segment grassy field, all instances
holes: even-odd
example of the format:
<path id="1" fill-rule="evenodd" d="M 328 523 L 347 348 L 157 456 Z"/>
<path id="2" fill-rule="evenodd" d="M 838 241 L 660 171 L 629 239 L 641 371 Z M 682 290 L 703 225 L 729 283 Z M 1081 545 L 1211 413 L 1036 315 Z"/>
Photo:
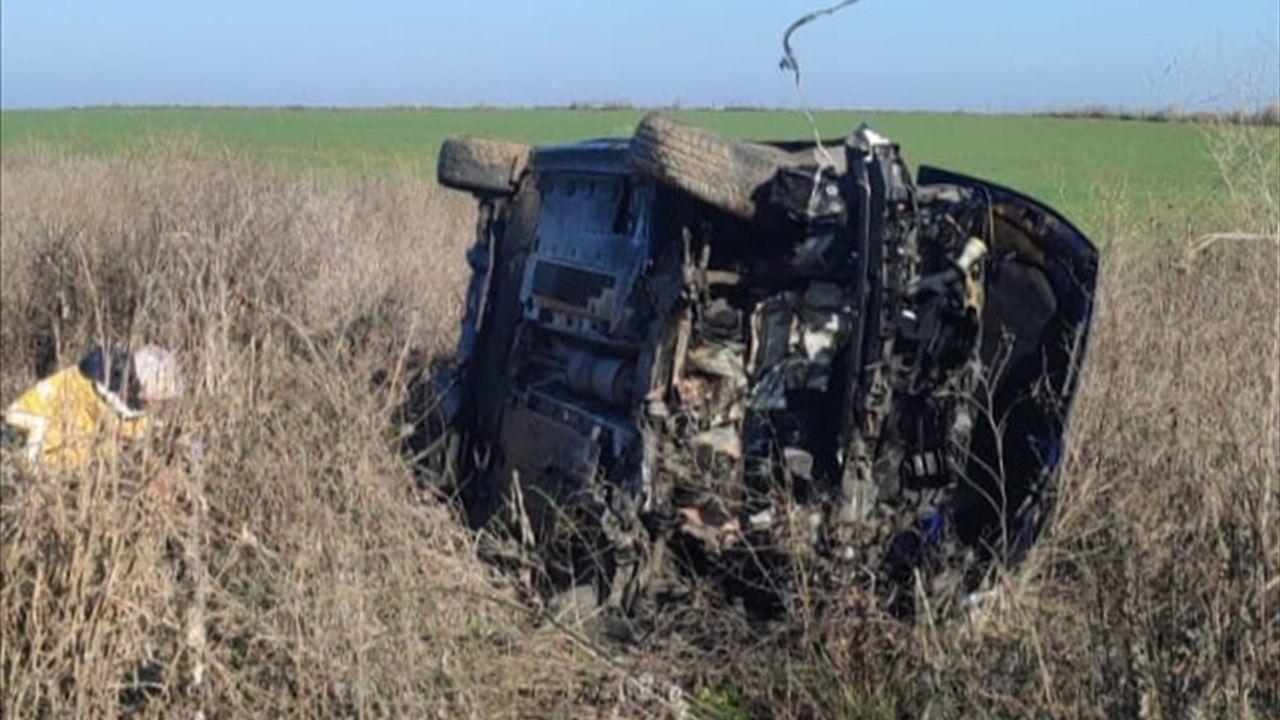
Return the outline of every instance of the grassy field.
<path id="1" fill-rule="evenodd" d="M 454 341 L 476 211 L 470 199 L 423 177 L 438 138 L 461 129 L 551 139 L 628 130 L 634 113 L 152 112 L 5 114 L 0 186 L 0 402 L 96 343 L 157 342 L 177 350 L 189 379 L 188 395 L 172 421 L 204 440 L 200 469 L 185 471 L 157 454 L 28 482 L 0 476 L 0 709 L 2 717 L 267 718 L 906 718 L 1275 718 L 1280 707 L 1280 447 L 1280 204 L 1280 157 L 1274 138 L 1226 126 L 1202 137 L 1195 127 L 1064 120 L 890 115 L 879 125 L 905 142 L 911 155 L 998 178 L 1055 201 L 1054 188 L 1107 240 L 1093 336 L 1058 480 L 1058 502 L 1044 535 L 1021 564 L 999 574 L 983 607 L 969 612 L 922 593 L 919 622 L 896 622 L 853 580 L 795 595 L 779 625 L 751 625 L 708 590 L 627 647 L 597 646 L 559 628 L 516 573 L 497 573 L 448 505 L 415 489 L 413 471 L 397 450 L 396 407 L 409 391 L 408 357 L 449 350 Z M 742 135 L 801 135 L 794 115 L 700 114 L 694 119 Z M 1222 188 L 1211 208 L 1179 203 L 1156 215 L 1134 186 L 1186 199 L 1195 182 Z M 223 155 L 173 142 L 144 153 L 122 152 L 158 134 L 190 132 L 239 149 Z M 385 172 L 298 172 L 258 158 L 293 157 L 305 167 L 389 167 Z M 1261 235 L 1261 241 L 1224 241 L 1194 252 L 1197 237 L 1229 230 Z M 178 512 L 153 487 L 163 480 L 178 491 Z M 848 126 L 851 116 L 823 116 L 831 132 Z"/>
<path id="2" fill-rule="evenodd" d="M 466 133 L 498 136 L 538 143 L 551 143 L 591 137 L 630 135 L 642 110 L 184 109 L 105 108 L 80 110 L 12 111 L 0 114 L 0 149 L 34 141 L 96 153 L 139 147 L 158 138 L 190 135 L 215 148 L 224 146 L 306 167 L 357 169 L 403 164 L 430 175 L 436 151 L 444 137 Z M 1117 201 L 1144 206 L 1209 202 L 1221 189 L 1202 126 L 1109 120 L 926 113 L 818 112 L 816 121 L 824 138 L 840 138 L 861 121 L 902 143 L 909 162 L 939 165 L 1016 187 L 1059 208 L 1087 229 L 1098 227 L 1100 205 Z M 813 135 L 802 115 L 793 111 L 680 111 L 677 116 L 735 137 L 754 139 L 798 139 Z"/>

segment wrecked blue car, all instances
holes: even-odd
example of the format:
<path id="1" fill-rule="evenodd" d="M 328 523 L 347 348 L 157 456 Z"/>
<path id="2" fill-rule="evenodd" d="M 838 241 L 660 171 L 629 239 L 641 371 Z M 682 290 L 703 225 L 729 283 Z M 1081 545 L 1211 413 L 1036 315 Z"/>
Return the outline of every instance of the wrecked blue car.
<path id="1" fill-rule="evenodd" d="M 1053 482 L 1090 329 L 1099 253 L 1082 233 L 1058 213 L 1012 190 L 945 170 L 922 167 L 914 180 L 896 145 L 864 125 L 839 142 L 744 143 L 653 113 L 628 137 L 541 148 L 477 137 L 448 140 L 440 150 L 439 182 L 473 194 L 479 206 L 478 238 L 468 257 L 473 271 L 457 356 L 436 378 L 439 406 L 417 442 L 448 449 L 438 469 L 474 526 L 498 528 L 530 550 L 547 592 L 571 590 L 620 609 L 681 592 L 683 578 L 712 574 L 762 609 L 778 603 L 801 556 L 870 577 L 897 607 L 909 606 L 913 577 L 962 562 L 970 589 L 989 561 L 1013 559 L 1034 541 L 1053 498 Z"/>

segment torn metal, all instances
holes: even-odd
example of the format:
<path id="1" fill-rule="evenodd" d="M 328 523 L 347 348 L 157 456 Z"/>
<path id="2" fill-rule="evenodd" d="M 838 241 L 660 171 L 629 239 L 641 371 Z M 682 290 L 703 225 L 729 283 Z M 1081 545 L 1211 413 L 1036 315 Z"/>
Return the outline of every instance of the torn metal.
<path id="1" fill-rule="evenodd" d="M 495 170 L 458 164 L 486 162 L 479 151 L 442 150 L 441 181 L 474 192 L 482 210 L 457 358 L 437 379 L 444 417 L 430 424 L 432 434 L 450 434 L 449 475 L 473 525 L 515 528 L 542 553 L 548 589 L 591 585 L 600 601 L 628 608 L 656 592 L 661 580 L 732 552 L 789 557 L 796 552 L 861 566 L 887 588 L 920 566 L 932 548 L 961 547 L 972 556 L 1008 558 L 1032 542 L 1041 524 L 1090 323 L 1098 254 L 1090 242 L 1058 213 L 1009 189 L 946 171 L 923 167 L 914 182 L 895 144 L 864 127 L 822 149 L 837 163 L 816 164 L 815 144 L 753 144 L 727 140 L 658 116 L 645 119 L 633 140 L 597 140 L 559 147 L 510 149 L 521 157 L 497 157 Z"/>

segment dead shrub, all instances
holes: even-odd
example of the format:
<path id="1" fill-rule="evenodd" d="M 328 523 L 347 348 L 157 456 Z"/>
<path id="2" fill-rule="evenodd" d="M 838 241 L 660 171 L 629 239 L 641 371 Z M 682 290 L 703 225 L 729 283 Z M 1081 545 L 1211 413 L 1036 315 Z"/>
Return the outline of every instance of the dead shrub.
<path id="1" fill-rule="evenodd" d="M 148 488 L 162 472 L 153 462 L 94 467 L 73 477 L 23 481 L 6 471 L 2 492 L 3 582 L 0 586 L 0 674 L 6 717 L 158 717 L 475 716 L 576 713 L 605 674 L 581 662 L 565 637 L 534 627 L 506 583 L 476 559 L 472 539 L 448 508 L 415 492 L 409 467 L 398 455 L 392 410 L 404 395 L 409 351 L 434 352 L 452 346 L 471 220 L 469 202 L 409 175 L 373 175 L 351 179 L 298 177 L 238 158 L 168 148 L 108 160 L 30 149 L 6 153 L 1 164 L 3 303 L 0 307 L 0 385 L 6 402 L 40 374 L 73 361 L 92 344 L 163 343 L 181 352 L 191 392 L 175 422 L 204 443 L 203 463 L 182 480 L 204 510 L 198 525 L 187 511 L 159 511 L 131 488 Z M 201 642 L 188 638 L 196 605 L 203 612 Z"/>

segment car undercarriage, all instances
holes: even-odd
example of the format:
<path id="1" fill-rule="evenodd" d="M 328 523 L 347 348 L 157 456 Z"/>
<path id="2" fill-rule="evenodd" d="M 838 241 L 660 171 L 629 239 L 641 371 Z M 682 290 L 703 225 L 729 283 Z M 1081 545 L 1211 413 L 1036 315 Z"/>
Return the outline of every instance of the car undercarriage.
<path id="1" fill-rule="evenodd" d="M 1098 254 L 1087 238 L 1057 213 L 1013 190 L 926 166 L 914 180 L 896 145 L 863 125 L 841 142 L 753 143 L 731 140 L 654 113 L 643 120 L 632 138 L 538 148 L 482 138 L 450 139 L 440 151 L 439 181 L 474 194 L 480 209 L 476 243 L 468 255 L 472 273 L 457 354 L 434 378 L 439 404 L 416 442 L 442 448 L 434 467 L 475 527 L 495 528 L 534 553 L 540 586 L 550 595 L 570 590 L 626 612 L 678 591 L 679 577 L 712 573 L 763 609 L 776 607 L 797 558 L 814 558 L 867 576 L 897 610 L 910 614 L 913 577 L 963 556 L 969 570 L 1016 559 L 1034 540 L 1052 503 L 1052 486 L 1090 325 Z"/>

